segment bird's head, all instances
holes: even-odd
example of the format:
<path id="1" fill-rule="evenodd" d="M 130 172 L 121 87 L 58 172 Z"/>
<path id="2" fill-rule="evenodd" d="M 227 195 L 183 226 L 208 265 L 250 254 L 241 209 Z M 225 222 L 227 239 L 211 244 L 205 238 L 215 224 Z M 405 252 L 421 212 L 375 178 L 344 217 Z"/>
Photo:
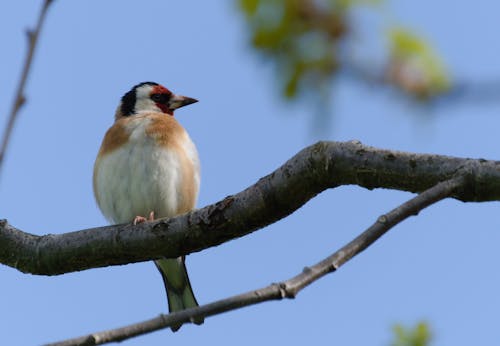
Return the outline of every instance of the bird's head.
<path id="1" fill-rule="evenodd" d="M 188 97 L 175 94 L 160 84 L 152 82 L 144 82 L 136 85 L 122 97 L 120 106 L 117 111 L 117 118 L 131 116 L 143 112 L 161 112 L 173 116 L 174 110 L 181 107 L 197 102 L 198 100 Z"/>

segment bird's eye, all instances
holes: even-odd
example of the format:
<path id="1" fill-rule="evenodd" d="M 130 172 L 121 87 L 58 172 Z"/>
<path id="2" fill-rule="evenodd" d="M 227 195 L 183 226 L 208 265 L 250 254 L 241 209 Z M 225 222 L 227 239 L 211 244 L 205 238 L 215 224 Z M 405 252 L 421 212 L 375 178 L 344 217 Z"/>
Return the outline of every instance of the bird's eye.
<path id="1" fill-rule="evenodd" d="M 150 97 L 154 102 L 166 104 L 168 101 L 169 97 L 167 94 L 155 93 L 157 94 L 152 94 Z"/>

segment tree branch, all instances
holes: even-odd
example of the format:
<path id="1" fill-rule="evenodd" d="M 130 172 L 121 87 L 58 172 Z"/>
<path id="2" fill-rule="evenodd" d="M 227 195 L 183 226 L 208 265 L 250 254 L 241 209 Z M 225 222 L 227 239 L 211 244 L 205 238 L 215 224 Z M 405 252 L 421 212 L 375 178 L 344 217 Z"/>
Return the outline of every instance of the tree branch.
<path id="1" fill-rule="evenodd" d="M 458 176 L 449 180 L 439 183 L 387 213 L 379 217 L 375 223 L 356 238 L 328 257 L 313 266 L 304 268 L 303 272 L 285 281 L 272 284 L 266 287 L 197 307 L 166 315 L 161 315 L 155 318 L 116 329 L 95 333 L 46 345 L 47 346 L 58 346 L 99 345 L 123 340 L 169 327 L 176 324 L 189 322 L 197 317 L 202 316 L 206 317 L 271 300 L 280 300 L 284 298 L 294 298 L 304 288 L 327 274 L 335 271 L 345 263 L 368 247 L 394 226 L 410 216 L 415 215 L 428 206 L 452 195 L 454 191 L 463 186 L 466 181 L 465 176 Z"/>
<path id="2" fill-rule="evenodd" d="M 20 109 L 26 102 L 26 98 L 24 94 L 25 85 L 32 65 L 33 58 L 39 35 L 41 31 L 46 15 L 47 10 L 54 0 L 45 0 L 42 6 L 35 29 L 33 30 L 27 30 L 28 46 L 28 50 L 19 82 L 6 126 L 4 130 L 2 142 L 0 149 L 0 173 L 2 168 L 3 163 L 10 139 L 17 116 Z"/>
<path id="3" fill-rule="evenodd" d="M 146 261 L 162 257 L 176 257 L 205 249 L 245 235 L 272 223 L 290 214 L 323 190 L 341 185 L 354 184 L 370 189 L 382 187 L 413 192 L 423 191 L 458 174 L 465 174 L 467 182 L 462 189 L 456 191 L 452 196 L 463 201 L 485 201 L 500 200 L 500 162 L 458 158 L 436 155 L 406 153 L 373 148 L 354 142 L 320 142 L 304 149 L 275 171 L 241 192 L 198 210 L 169 219 L 163 219 L 134 226 L 130 224 L 101 227 L 62 234 L 40 236 L 26 233 L 13 227 L 5 220 L 0 220 L 0 262 L 24 272 L 43 275 L 53 275 L 99 267 Z"/>
<path id="4" fill-rule="evenodd" d="M 496 103 L 500 100 L 500 77 L 484 80 L 476 80 L 459 79 L 455 78 L 449 90 L 443 92 L 424 99 L 412 98 L 415 100 L 427 106 L 438 107 L 436 106 L 456 105 L 460 103 L 469 104 L 479 104 L 483 105 L 487 104 Z M 340 75 L 367 86 L 372 87 L 375 85 L 391 89 L 398 95 L 408 97 L 408 93 L 393 84 L 388 80 L 383 67 L 364 62 L 357 61 L 350 59 L 342 59 L 341 68 L 337 71 Z"/>

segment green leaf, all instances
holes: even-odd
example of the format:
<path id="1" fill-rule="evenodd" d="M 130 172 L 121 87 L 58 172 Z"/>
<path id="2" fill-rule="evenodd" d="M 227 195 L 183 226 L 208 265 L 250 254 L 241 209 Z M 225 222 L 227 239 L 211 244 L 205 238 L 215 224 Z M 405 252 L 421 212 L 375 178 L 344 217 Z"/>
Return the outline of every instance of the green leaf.
<path id="1" fill-rule="evenodd" d="M 329 0 L 333 7 L 334 7 L 346 10 L 350 9 L 351 7 L 363 5 L 376 6 L 382 5 L 385 1 L 386 0 Z"/>
<path id="2" fill-rule="evenodd" d="M 393 327 L 393 331 L 395 335 L 394 341 L 391 344 L 391 346 L 429 346 L 432 336 L 428 325 L 424 322 L 420 322 L 414 327 L 405 327 L 399 324 L 398 324 Z"/>
<path id="3" fill-rule="evenodd" d="M 259 6 L 259 0 L 240 0 L 239 2 L 241 8 L 246 15 L 253 16 L 256 12 Z"/>
<path id="4" fill-rule="evenodd" d="M 422 78 L 428 81 L 427 91 L 429 95 L 437 94 L 445 91 L 450 88 L 450 78 L 442 61 L 431 45 L 427 41 L 411 31 L 400 26 L 399 28 L 394 28 L 389 31 L 390 51 L 392 58 L 403 64 L 411 65 L 412 69 L 416 69 L 420 73 Z"/>

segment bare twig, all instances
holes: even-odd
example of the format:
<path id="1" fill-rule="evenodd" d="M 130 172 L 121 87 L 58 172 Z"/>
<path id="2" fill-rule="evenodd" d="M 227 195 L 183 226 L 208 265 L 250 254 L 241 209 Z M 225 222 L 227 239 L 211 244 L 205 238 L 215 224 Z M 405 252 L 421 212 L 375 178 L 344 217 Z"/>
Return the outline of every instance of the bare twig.
<path id="1" fill-rule="evenodd" d="M 487 80 L 480 80 L 476 81 L 468 80 L 459 81 L 455 82 L 450 90 L 431 102 L 437 105 L 447 105 L 470 104 L 485 106 L 490 106 L 494 103 L 498 103 L 500 99 L 500 78 Z"/>
<path id="2" fill-rule="evenodd" d="M 470 178 L 466 188 L 455 192 L 452 197 L 465 201 L 485 201 L 500 200 L 500 162 L 477 159 L 456 158 L 438 155 L 418 154 L 384 150 L 370 147 L 355 142 L 321 142 L 304 149 L 275 171 L 241 192 L 198 210 L 169 219 L 163 219 L 136 225 L 116 225 L 60 234 L 51 234 L 40 236 L 24 232 L 8 224 L 7 220 L 0 220 L 0 263 L 34 274 L 53 275 L 99 267 L 145 261 L 165 257 L 176 257 L 205 249 L 251 233 L 287 216 L 322 191 L 342 185 L 354 184 L 371 189 L 380 187 L 413 192 L 421 192 L 462 172 Z"/>
<path id="3" fill-rule="evenodd" d="M 364 250 L 394 226 L 409 217 L 415 215 L 428 206 L 452 195 L 457 188 L 463 187 L 466 180 L 464 176 L 458 176 L 449 180 L 439 183 L 387 213 L 379 217 L 375 223 L 352 241 L 322 261 L 310 267 L 306 267 L 301 273 L 286 281 L 272 284 L 266 287 L 197 307 L 178 312 L 160 316 L 146 321 L 111 330 L 96 333 L 46 345 L 51 346 L 99 345 L 123 340 L 169 327 L 179 323 L 186 323 L 200 316 L 206 317 L 271 300 L 280 300 L 284 298 L 294 298 L 304 288 L 327 274 L 335 271 L 345 263 Z"/>
<path id="4" fill-rule="evenodd" d="M 19 110 L 26 103 L 26 98 L 24 91 L 27 79 L 31 68 L 35 50 L 38 40 L 46 15 L 47 11 L 53 0 L 45 0 L 40 11 L 36 26 L 34 30 L 29 29 L 26 33 L 28 40 L 28 49 L 21 75 L 9 116 L 3 135 L 2 142 L 0 149 L 0 172 L 1 172 L 3 163 L 10 139 Z"/>
<path id="5" fill-rule="evenodd" d="M 500 99 L 500 76 L 487 80 L 454 80 L 449 90 L 438 93 L 422 99 L 410 95 L 400 88 L 391 84 L 384 74 L 384 67 L 376 64 L 356 61 L 352 59 L 344 59 L 338 72 L 342 76 L 360 83 L 360 85 L 366 85 L 370 87 L 377 86 L 385 87 L 393 91 L 400 96 L 410 96 L 410 100 L 417 101 L 420 105 L 435 107 L 462 104 L 490 105 L 494 103 L 498 103 Z"/>

